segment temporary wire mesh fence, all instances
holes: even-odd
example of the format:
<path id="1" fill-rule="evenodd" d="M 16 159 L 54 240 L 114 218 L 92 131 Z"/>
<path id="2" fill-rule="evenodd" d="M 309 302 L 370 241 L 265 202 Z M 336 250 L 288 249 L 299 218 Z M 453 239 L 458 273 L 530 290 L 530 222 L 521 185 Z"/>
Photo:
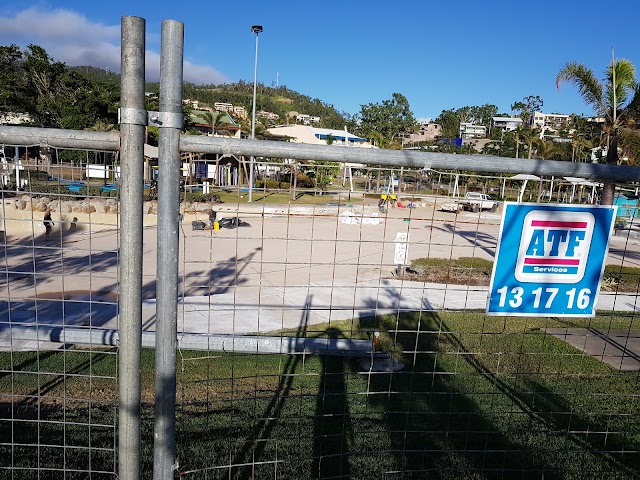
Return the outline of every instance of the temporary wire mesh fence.
<path id="1" fill-rule="evenodd" d="M 117 215 L 104 213 L 112 206 L 117 213 L 118 197 L 107 199 L 78 191 L 84 185 L 63 178 L 83 179 L 86 164 L 61 168 L 25 153 L 21 146 L 18 152 L 21 161 L 14 162 L 15 148 L 4 147 L 8 159 L 2 169 L 2 271 L 0 345 L 0 478 L 113 478 L 116 463 L 117 399 L 117 349 L 100 344 L 78 343 L 66 339 L 65 329 L 74 328 L 81 332 L 102 332 L 107 326 L 116 329 L 118 269 Z M 45 218 L 47 207 L 52 209 L 50 234 L 46 233 Z"/>
<path id="2" fill-rule="evenodd" d="M 504 200 L 596 202 L 593 186 L 574 179 L 512 180 L 452 172 L 260 161 L 250 204 L 243 162 L 225 158 L 202 162 L 184 157 L 181 199 L 177 443 L 177 474 L 189 478 L 631 478 L 637 474 L 639 412 L 637 340 L 638 247 L 633 230 L 636 208 L 628 198 L 624 224 L 612 240 L 599 311 L 595 319 L 488 317 L 483 313 Z M 116 323 L 118 284 L 118 157 L 59 150 L 52 164 L 29 164 L 3 176 L 3 310 L 1 383 L 0 476 L 7 478 L 112 478 L 116 477 L 117 349 L 108 345 Z M 156 267 L 155 169 L 151 160 L 146 169 L 145 205 L 139 221 L 144 223 L 143 331 L 155 331 Z M 142 476 L 148 478 L 152 469 L 154 359 L 152 350 L 142 350 L 143 443 Z M 55 337 L 61 326 L 99 332 L 106 345 L 86 344 Z M 451 198 L 473 191 L 491 194 L 498 204 L 478 212 Z M 22 339 L 20 327 L 33 327 L 57 343 Z M 44 239 L 43 207 L 53 205 L 53 233 Z M 108 172 L 107 178 L 86 178 L 97 171 Z M 376 351 L 361 355 L 359 344 Z"/>

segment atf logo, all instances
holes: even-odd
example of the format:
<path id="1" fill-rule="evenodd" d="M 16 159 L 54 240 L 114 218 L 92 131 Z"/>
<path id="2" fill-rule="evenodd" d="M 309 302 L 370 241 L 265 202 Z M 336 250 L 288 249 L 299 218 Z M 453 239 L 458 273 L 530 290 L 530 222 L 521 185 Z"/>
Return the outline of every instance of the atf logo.
<path id="1" fill-rule="evenodd" d="M 564 283 L 577 283 L 583 278 L 588 258 L 595 222 L 594 216 L 588 212 L 563 212 L 544 210 L 533 210 L 525 216 L 516 265 L 515 276 L 519 282 Z"/>

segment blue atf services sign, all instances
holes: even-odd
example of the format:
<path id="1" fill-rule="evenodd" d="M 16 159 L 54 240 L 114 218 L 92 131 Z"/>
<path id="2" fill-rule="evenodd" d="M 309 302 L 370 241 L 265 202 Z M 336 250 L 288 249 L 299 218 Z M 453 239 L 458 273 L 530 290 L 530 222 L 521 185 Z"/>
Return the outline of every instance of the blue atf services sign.
<path id="1" fill-rule="evenodd" d="M 486 312 L 490 315 L 524 316 L 591 317 L 595 315 L 595 306 L 600 286 L 617 206 L 587 206 L 552 204 L 521 204 L 506 202 L 504 210 Z"/>

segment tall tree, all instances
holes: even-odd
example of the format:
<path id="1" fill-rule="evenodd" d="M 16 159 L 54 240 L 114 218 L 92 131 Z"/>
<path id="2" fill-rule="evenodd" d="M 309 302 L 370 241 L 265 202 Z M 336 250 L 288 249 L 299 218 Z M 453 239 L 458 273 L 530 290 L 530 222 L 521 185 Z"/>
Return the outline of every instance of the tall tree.
<path id="1" fill-rule="evenodd" d="M 481 106 L 475 106 L 471 107 L 471 115 L 473 123 L 477 125 L 484 125 L 488 130 L 491 126 L 492 118 L 497 115 L 498 109 L 496 105 L 489 104 L 485 104 Z"/>
<path id="2" fill-rule="evenodd" d="M 359 134 L 367 138 L 372 138 L 375 131 L 379 133 L 387 142 L 392 143 L 406 133 L 411 133 L 416 131 L 418 126 L 414 116 L 411 111 L 409 103 L 405 96 L 399 93 L 393 93 L 391 99 L 385 100 L 381 103 L 372 103 L 365 105 L 361 105 L 360 117 Z"/>
<path id="3" fill-rule="evenodd" d="M 68 69 L 63 63 L 52 60 L 44 49 L 37 45 L 29 45 L 23 53 L 17 46 L 13 45 L 8 47 L 0 47 L 0 110 L 28 114 L 35 126 L 80 129 L 90 127 L 100 120 L 104 120 L 108 123 L 116 123 L 116 104 L 119 94 L 116 87 L 89 80 L 75 71 Z"/>
<path id="4" fill-rule="evenodd" d="M 640 133 L 634 128 L 635 122 L 633 115 L 634 107 L 640 100 L 634 65 L 630 61 L 623 59 L 617 61 L 614 57 L 606 69 L 604 81 L 600 81 L 591 69 L 582 64 L 571 62 L 567 63 L 557 74 L 556 83 L 558 90 L 562 82 L 569 82 L 577 87 L 581 96 L 589 106 L 593 108 L 595 113 L 605 117 L 605 129 L 607 144 L 607 151 L 606 160 L 607 164 L 616 165 L 620 163 L 619 150 L 633 162 L 640 158 Z M 615 193 L 615 182 L 605 182 L 602 193 L 601 204 L 606 205 L 613 204 Z"/>
<path id="5" fill-rule="evenodd" d="M 440 114 L 436 119 L 437 124 L 441 125 L 442 129 L 442 134 L 444 138 L 452 138 L 458 136 L 459 131 L 460 119 L 458 112 L 451 109 L 447 110 L 443 110 Z"/>
<path id="6" fill-rule="evenodd" d="M 11 45 L 9 46 L 0 46 L 0 113 L 17 113 L 26 111 L 25 105 L 32 100 L 32 96 L 25 91 L 24 75 L 22 69 L 22 53 L 17 45 Z"/>
<path id="7" fill-rule="evenodd" d="M 497 115 L 498 107 L 490 104 L 486 104 L 481 106 L 464 106 L 455 110 L 443 110 L 435 121 L 442 126 L 444 138 L 450 138 L 458 136 L 461 123 L 472 123 L 476 125 L 483 125 L 489 129 L 491 125 L 492 118 Z"/>
<path id="8" fill-rule="evenodd" d="M 516 102 L 511 106 L 511 110 L 521 118 L 524 126 L 529 126 L 531 122 L 531 117 L 535 111 L 539 111 L 543 105 L 543 100 L 538 96 L 527 96 L 521 101 Z"/>

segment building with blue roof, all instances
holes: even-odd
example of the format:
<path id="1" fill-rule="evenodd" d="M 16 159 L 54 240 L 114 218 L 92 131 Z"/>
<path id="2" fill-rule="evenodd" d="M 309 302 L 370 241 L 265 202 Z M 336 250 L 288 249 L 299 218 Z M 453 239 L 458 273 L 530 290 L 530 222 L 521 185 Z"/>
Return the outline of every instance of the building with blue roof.
<path id="1" fill-rule="evenodd" d="M 351 146 L 369 148 L 376 148 L 366 139 L 355 135 L 345 130 L 341 130 L 322 128 L 318 128 L 305 125 L 285 125 L 281 126 L 275 126 L 267 129 L 266 132 L 273 137 L 282 137 L 283 140 L 287 140 L 296 143 L 331 145 Z"/>

